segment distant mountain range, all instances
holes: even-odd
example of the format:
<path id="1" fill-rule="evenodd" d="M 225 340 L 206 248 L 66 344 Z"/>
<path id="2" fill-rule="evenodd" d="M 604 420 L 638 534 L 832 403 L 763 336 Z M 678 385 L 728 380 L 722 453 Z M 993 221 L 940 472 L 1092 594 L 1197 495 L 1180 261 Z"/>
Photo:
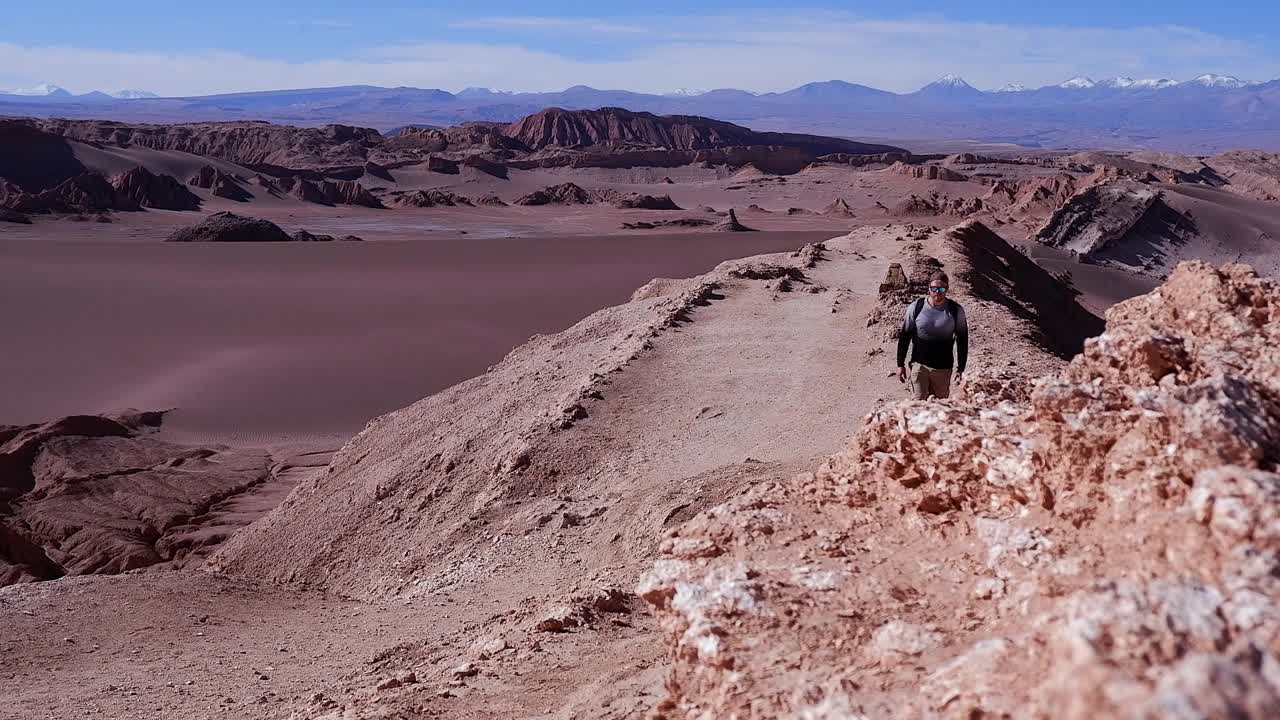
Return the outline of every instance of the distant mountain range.
<path id="1" fill-rule="evenodd" d="M 19 94 L 0 94 L 0 115 L 54 117 L 164 123 L 227 120 L 262 120 L 308 127 L 336 123 L 387 129 L 412 125 L 451 125 L 473 120 L 510 122 L 548 107 L 575 109 L 618 107 L 661 114 L 700 115 L 745 125 L 757 130 L 791 131 L 880 140 L 966 139 L 1040 147 L 1131 148 L 1210 153 L 1244 146 L 1280 151 L 1280 80 L 1254 83 L 1223 75 L 1204 75 L 1185 81 L 1118 77 L 1101 80 L 1080 77 L 1032 90 L 1013 83 L 991 91 L 978 90 L 958 76 L 948 75 L 913 92 L 901 94 L 838 80 L 810 83 L 784 92 L 756 93 L 736 89 L 680 90 L 665 95 L 575 86 L 559 92 L 519 93 L 470 88 L 456 94 L 436 89 L 354 86 L 241 93 L 198 97 L 160 98 L 141 91 L 76 95 L 47 84 Z"/>

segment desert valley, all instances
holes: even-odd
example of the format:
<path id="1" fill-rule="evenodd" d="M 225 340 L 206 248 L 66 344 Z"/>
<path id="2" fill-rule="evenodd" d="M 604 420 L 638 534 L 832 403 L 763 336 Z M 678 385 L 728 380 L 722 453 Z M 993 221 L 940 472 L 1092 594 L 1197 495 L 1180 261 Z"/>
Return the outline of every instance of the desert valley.
<path id="1" fill-rule="evenodd" d="M 393 128 L 226 117 L 193 100 L 69 106 L 0 101 L 0 300 L 7 309 L 0 391 L 0 716 L 19 718 L 897 718 L 1267 718 L 1280 713 L 1280 152 L 1221 144 L 1230 134 L 1195 133 L 1212 151 L 1184 154 L 1065 132 L 1036 145 L 960 134 L 913 143 L 878 132 L 810 135 L 836 121 L 766 121 L 767 132 L 717 118 L 610 106 L 528 108 L 518 117 L 404 124 Z M 910 400 L 892 361 L 903 312 L 942 269 L 971 323 L 970 369 L 951 400 Z M 1246 137 L 1268 142 L 1274 128 L 1261 121 Z"/>

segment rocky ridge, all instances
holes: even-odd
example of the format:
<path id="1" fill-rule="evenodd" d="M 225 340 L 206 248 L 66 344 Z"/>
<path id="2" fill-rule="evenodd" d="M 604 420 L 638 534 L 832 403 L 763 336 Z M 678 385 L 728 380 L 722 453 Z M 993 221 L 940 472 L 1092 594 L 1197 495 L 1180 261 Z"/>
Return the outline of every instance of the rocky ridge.
<path id="1" fill-rule="evenodd" d="M 971 378 L 963 401 L 888 403 L 872 413 L 847 448 L 813 472 L 766 483 L 668 533 L 661 558 L 638 588 L 664 626 L 671 667 L 658 717 L 1169 717 L 1268 717 L 1280 711 L 1278 675 L 1280 519 L 1275 510 L 1280 491 L 1280 369 L 1271 350 L 1280 339 L 1279 287 L 1242 266 L 1186 263 L 1158 290 L 1116 306 L 1107 313 L 1107 330 L 1065 367 L 1034 382 L 1005 367 Z"/>

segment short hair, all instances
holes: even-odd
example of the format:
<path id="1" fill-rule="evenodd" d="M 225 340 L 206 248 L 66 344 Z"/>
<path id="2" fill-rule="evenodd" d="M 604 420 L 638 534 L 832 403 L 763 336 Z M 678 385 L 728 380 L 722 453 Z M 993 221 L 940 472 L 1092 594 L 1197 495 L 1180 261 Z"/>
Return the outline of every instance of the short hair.
<path id="1" fill-rule="evenodd" d="M 934 283 L 938 283 L 945 287 L 949 285 L 949 279 L 946 273 L 941 271 L 937 271 L 932 274 L 929 279 L 929 285 L 933 285 Z"/>

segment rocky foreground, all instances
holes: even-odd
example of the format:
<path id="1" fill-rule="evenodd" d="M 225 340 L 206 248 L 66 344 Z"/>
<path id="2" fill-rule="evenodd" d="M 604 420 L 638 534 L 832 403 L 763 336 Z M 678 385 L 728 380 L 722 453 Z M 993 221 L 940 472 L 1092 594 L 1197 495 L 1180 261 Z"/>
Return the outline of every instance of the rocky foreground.
<path id="1" fill-rule="evenodd" d="M 847 448 L 810 473 L 765 483 L 667 533 L 659 560 L 637 590 L 659 616 L 671 665 L 656 716 L 672 718 L 1034 717 L 1259 718 L 1280 716 L 1280 476 L 1275 472 L 1280 456 L 1280 286 L 1242 266 L 1187 263 L 1156 291 L 1116 306 L 1107 315 L 1107 329 L 1062 371 L 1037 379 L 1002 373 L 975 378 L 964 403 L 892 403 L 873 412 Z"/>
<path id="2" fill-rule="evenodd" d="M 1276 598 L 1280 439 L 1280 308 L 1276 284 L 1239 265 L 1183 264 L 1160 290 L 1114 307 L 1104 329 L 1062 277 L 1048 273 L 983 224 L 970 221 L 949 230 L 913 224 L 861 229 L 794 252 L 730 261 L 698 279 L 652 281 L 622 305 L 600 311 L 560 334 L 532 338 L 482 375 L 371 422 L 322 472 L 309 472 L 275 509 L 219 546 L 203 545 L 182 568 L 0 588 L 0 675 L 11 681 L 0 694 L 23 718 L 64 715 L 319 718 L 641 717 L 1274 717 L 1280 692 Z M 905 402 L 886 355 L 902 305 L 938 266 L 946 269 L 970 316 L 979 319 L 964 398 L 945 402 Z M 94 486 L 113 494 L 117 475 L 59 474 L 63 497 Z M 190 464 L 156 444 L 155 459 L 128 464 L 175 476 Z M 51 478 L 60 444 L 46 443 L 33 472 Z M 41 511 L 44 495 L 15 501 L 24 514 Z M 27 544 L 61 549 L 54 535 Z"/>

